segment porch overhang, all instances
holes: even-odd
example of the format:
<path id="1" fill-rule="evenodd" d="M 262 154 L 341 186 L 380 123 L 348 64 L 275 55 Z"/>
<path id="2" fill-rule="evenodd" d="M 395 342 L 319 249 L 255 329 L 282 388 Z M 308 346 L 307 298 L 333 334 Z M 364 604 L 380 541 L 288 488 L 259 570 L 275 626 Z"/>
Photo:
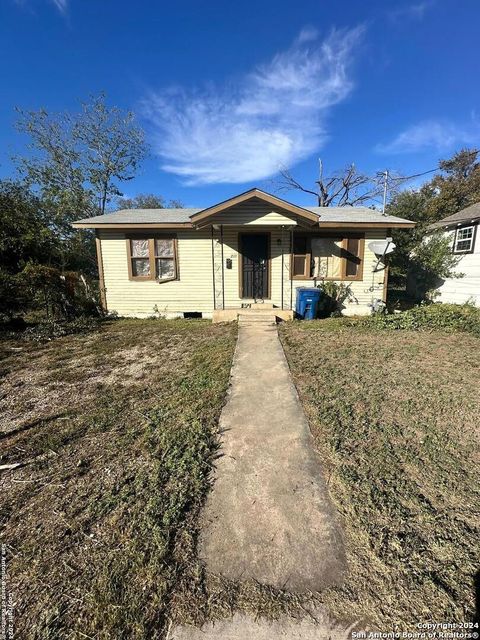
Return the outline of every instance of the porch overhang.
<path id="1" fill-rule="evenodd" d="M 255 188 L 213 206 L 200 211 L 191 216 L 191 222 L 197 228 L 201 228 L 213 225 L 218 222 L 218 217 L 233 208 L 254 199 L 272 207 L 274 211 L 283 214 L 290 219 L 283 224 L 294 226 L 298 224 L 306 226 L 313 226 L 318 224 L 319 216 L 303 208 Z M 230 224 L 239 225 L 233 218 L 231 222 L 223 220 L 222 225 Z"/>

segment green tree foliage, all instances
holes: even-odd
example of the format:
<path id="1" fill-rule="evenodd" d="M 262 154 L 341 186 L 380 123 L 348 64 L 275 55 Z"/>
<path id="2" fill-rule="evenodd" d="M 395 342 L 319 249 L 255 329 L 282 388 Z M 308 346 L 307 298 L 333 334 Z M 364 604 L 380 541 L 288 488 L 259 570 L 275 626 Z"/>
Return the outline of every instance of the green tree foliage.
<path id="1" fill-rule="evenodd" d="M 19 111 L 18 130 L 29 137 L 29 155 L 15 158 L 22 181 L 0 183 L 0 296 L 0 313 L 7 317 L 42 306 L 49 316 L 71 317 L 75 312 L 75 304 L 81 313 L 92 307 L 92 284 L 89 280 L 96 277 L 96 261 L 93 231 L 87 230 L 74 230 L 71 225 L 73 220 L 105 213 L 107 205 L 115 198 L 121 196 L 120 184 L 133 178 L 147 152 L 143 130 L 136 125 L 133 114 L 108 105 L 103 94 L 82 105 L 79 113 L 52 114 L 43 109 L 39 111 Z"/>
<path id="2" fill-rule="evenodd" d="M 52 114 L 43 109 L 39 111 L 19 111 L 18 130 L 30 137 L 31 156 L 17 159 L 20 172 L 29 183 L 39 189 L 44 199 L 57 214 L 57 223 L 62 231 L 68 232 L 71 220 L 104 213 L 109 202 L 114 198 L 123 195 L 118 184 L 132 179 L 147 154 L 147 150 L 143 130 L 135 124 L 134 114 L 107 105 L 104 93 L 83 104 L 79 114 L 64 113 Z"/>
<path id="3" fill-rule="evenodd" d="M 390 282 L 393 287 L 404 285 L 408 277 L 413 275 L 417 281 L 418 297 L 427 297 L 440 278 L 453 277 L 453 269 L 458 263 L 458 258 L 452 254 L 448 241 L 440 233 L 430 236 L 429 242 L 425 242 L 425 235 L 428 227 L 433 223 L 455 213 L 480 200 L 480 163 L 476 161 L 479 152 L 463 149 L 449 159 L 440 161 L 440 172 L 418 190 L 407 190 L 397 194 L 387 208 L 388 214 L 410 219 L 418 223 L 414 229 L 406 231 L 393 231 L 393 237 L 397 248 L 390 258 Z"/>
<path id="4" fill-rule="evenodd" d="M 10 316 L 23 309 L 27 304 L 26 292 L 21 288 L 19 275 L 30 261 L 40 261 L 53 260 L 56 253 L 56 241 L 54 235 L 48 226 L 45 213 L 38 198 L 32 194 L 24 184 L 3 180 L 0 184 L 0 316 Z"/>
<path id="5" fill-rule="evenodd" d="M 74 279 L 72 274 L 68 280 L 65 274 L 79 272 L 92 277 L 95 273 L 95 262 L 91 250 L 92 246 L 91 232 L 83 232 L 66 238 L 59 235 L 55 223 L 51 218 L 51 213 L 39 196 L 32 193 L 26 184 L 7 180 L 0 182 L 0 316 L 9 318 L 21 312 L 29 310 L 45 303 L 53 309 L 53 301 L 63 300 L 55 308 L 61 312 L 67 310 L 67 299 L 73 299 L 70 294 L 72 287 L 65 286 Z M 80 281 L 77 291 L 84 295 L 85 287 Z M 43 299 L 38 297 L 43 291 Z"/>
<path id="6" fill-rule="evenodd" d="M 118 209 L 143 209 L 182 208 L 184 207 L 183 203 L 178 200 L 172 200 L 168 201 L 161 195 L 152 194 L 146 193 L 148 194 L 139 194 L 131 198 L 117 198 L 116 202 Z"/>

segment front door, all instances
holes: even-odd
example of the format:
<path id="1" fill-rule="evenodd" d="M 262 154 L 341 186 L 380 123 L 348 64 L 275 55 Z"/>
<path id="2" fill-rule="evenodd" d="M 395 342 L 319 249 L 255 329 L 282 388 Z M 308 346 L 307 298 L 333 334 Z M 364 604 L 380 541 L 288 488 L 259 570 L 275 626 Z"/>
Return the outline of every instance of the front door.
<path id="1" fill-rule="evenodd" d="M 241 290 L 241 297 L 251 299 L 263 299 L 269 297 L 269 234 L 263 233 L 261 234 L 242 234 L 240 237 L 240 251 L 242 255 Z"/>

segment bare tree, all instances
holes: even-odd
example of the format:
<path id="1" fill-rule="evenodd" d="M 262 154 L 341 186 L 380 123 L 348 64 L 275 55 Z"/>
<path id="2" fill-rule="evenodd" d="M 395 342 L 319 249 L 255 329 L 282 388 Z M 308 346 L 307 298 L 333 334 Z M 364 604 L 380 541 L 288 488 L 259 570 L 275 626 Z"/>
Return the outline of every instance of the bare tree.
<path id="1" fill-rule="evenodd" d="M 323 162 L 319 159 L 319 178 L 315 181 L 316 187 L 308 188 L 298 182 L 287 168 L 280 169 L 280 178 L 275 182 L 277 191 L 299 190 L 312 195 L 316 198 L 319 207 L 338 206 L 355 206 L 378 203 L 384 190 L 385 174 L 379 173 L 372 177 L 358 172 L 353 163 L 343 171 L 335 172 L 328 176 L 324 176 Z"/>

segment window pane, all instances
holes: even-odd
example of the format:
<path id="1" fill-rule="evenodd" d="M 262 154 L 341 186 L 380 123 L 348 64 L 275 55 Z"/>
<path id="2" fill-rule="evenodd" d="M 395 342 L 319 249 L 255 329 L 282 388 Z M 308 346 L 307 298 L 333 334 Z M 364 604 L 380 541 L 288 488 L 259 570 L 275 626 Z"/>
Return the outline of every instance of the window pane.
<path id="1" fill-rule="evenodd" d="M 307 239 L 304 235 L 304 237 L 298 237 L 294 236 L 293 247 L 293 253 L 296 254 L 306 254 L 307 250 L 306 248 L 307 246 Z"/>
<path id="2" fill-rule="evenodd" d="M 141 258 L 132 258 L 132 276 L 150 276 L 150 266 L 149 259 Z"/>
<path id="3" fill-rule="evenodd" d="M 341 246 L 342 240 L 333 238 L 312 238 L 311 242 L 312 250 L 312 258 L 314 262 L 314 276 L 318 278 L 323 278 L 340 279 L 342 275 L 342 251 Z"/>
<path id="4" fill-rule="evenodd" d="M 469 228 L 459 229 L 458 234 L 458 239 L 461 240 L 465 240 L 472 237 L 473 233 L 473 229 L 474 228 L 470 227 Z"/>
<path id="5" fill-rule="evenodd" d="M 349 277 L 353 277 L 357 276 L 359 270 L 360 262 L 359 254 L 360 246 L 360 240 L 351 238 L 347 240 L 347 251 L 346 276 Z"/>
<path id="6" fill-rule="evenodd" d="M 157 256 L 173 257 L 174 253 L 174 244 L 173 239 L 155 239 L 155 251 Z"/>
<path id="7" fill-rule="evenodd" d="M 465 227 L 467 228 L 458 229 L 457 234 L 455 246 L 455 251 L 469 251 L 472 249 L 473 241 L 473 227 Z"/>
<path id="8" fill-rule="evenodd" d="M 456 250 L 459 251 L 469 251 L 471 248 L 471 241 L 469 238 L 468 240 L 462 241 L 458 241 L 457 243 Z"/>
<path id="9" fill-rule="evenodd" d="M 147 239 L 131 239 L 131 251 L 132 257 L 149 257 L 149 248 Z"/>
<path id="10" fill-rule="evenodd" d="M 157 277 L 160 279 L 165 279 L 174 278 L 175 276 L 174 259 L 167 259 L 161 258 L 156 260 Z"/>
<path id="11" fill-rule="evenodd" d="M 293 275 L 296 276 L 302 276 L 307 274 L 305 274 L 306 266 L 306 257 L 304 256 L 294 256 L 293 265 Z"/>

